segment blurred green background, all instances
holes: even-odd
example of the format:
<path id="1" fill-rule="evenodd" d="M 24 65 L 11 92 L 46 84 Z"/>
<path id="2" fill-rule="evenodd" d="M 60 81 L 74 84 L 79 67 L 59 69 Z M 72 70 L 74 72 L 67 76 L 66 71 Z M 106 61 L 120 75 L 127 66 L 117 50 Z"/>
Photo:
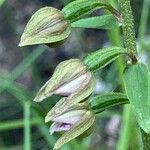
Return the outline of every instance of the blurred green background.
<path id="1" fill-rule="evenodd" d="M 40 8 L 46 6 L 51 6 L 61 9 L 72 0 L 0 0 L 0 150 L 52 150 L 55 142 L 61 134 L 50 135 L 48 129 L 50 124 L 44 124 L 44 118 L 46 114 L 58 100 L 59 96 L 54 96 L 40 103 L 31 102 L 38 90 L 51 76 L 57 64 L 64 60 L 72 58 L 82 58 L 91 52 L 103 47 L 107 47 L 112 45 L 121 46 L 122 42 L 121 30 L 117 28 L 109 31 L 94 29 L 74 29 L 66 42 L 61 46 L 55 49 L 49 48 L 45 45 L 25 47 L 21 48 L 17 46 L 21 35 L 27 22 L 33 13 Z M 85 139 L 76 139 L 61 148 L 61 150 L 140 150 L 140 138 L 134 118 L 134 117 L 129 111 L 128 107 L 119 106 L 105 111 L 97 116 L 96 128 L 94 133 L 89 137 Z M 133 13 L 135 20 L 135 24 L 137 43 L 140 59 L 149 66 L 150 58 L 150 10 L 150 0 L 132 0 Z M 123 91 L 123 87 L 122 83 L 121 74 L 124 68 L 124 58 L 120 58 L 109 66 L 95 73 L 97 80 L 95 94 L 108 91 Z M 110 0 L 110 1 L 114 7 L 118 8 L 116 0 Z M 93 15 L 100 15 L 105 13 L 100 10 L 93 13 Z"/>

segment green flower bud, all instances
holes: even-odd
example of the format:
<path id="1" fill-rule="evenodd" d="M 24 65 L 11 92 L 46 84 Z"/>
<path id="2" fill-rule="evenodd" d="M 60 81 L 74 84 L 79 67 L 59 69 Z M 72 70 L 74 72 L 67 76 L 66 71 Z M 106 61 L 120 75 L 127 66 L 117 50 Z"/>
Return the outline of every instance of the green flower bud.
<path id="1" fill-rule="evenodd" d="M 47 81 L 45 85 L 40 89 L 35 98 L 34 101 L 39 102 L 50 96 L 54 94 L 57 95 L 61 95 L 65 96 L 65 100 L 61 100 L 64 101 L 69 104 L 66 105 L 69 106 L 71 102 L 73 104 L 79 102 L 80 102 L 89 96 L 93 91 L 95 87 L 95 80 L 93 76 L 92 72 L 88 71 L 85 65 L 78 59 L 69 59 L 71 60 L 64 61 L 59 64 L 56 68 L 53 75 L 52 75 L 51 79 Z M 62 109 L 66 109 L 66 106 L 65 108 Z M 60 102 L 61 104 L 62 102 L 60 101 Z"/>
<path id="2" fill-rule="evenodd" d="M 54 149 L 59 149 L 61 146 L 75 138 L 80 137 L 83 135 L 86 136 L 84 135 L 88 136 L 91 132 L 92 131 L 91 128 L 93 128 L 93 125 L 95 121 L 95 116 L 93 112 L 89 108 L 88 104 L 86 103 L 78 103 L 69 108 L 63 113 L 59 115 L 55 116 L 51 116 L 51 121 L 53 121 L 53 123 L 50 128 L 50 133 L 53 134 L 54 132 L 58 132 L 65 131 L 65 133 L 59 138 L 54 147 Z M 88 131 L 88 135 L 87 133 Z"/>
<path id="3" fill-rule="evenodd" d="M 36 44 L 46 44 L 51 47 L 52 44 L 52 47 L 63 42 L 69 35 L 71 31 L 70 21 L 65 20 L 64 15 L 61 11 L 52 7 L 44 7 L 39 10 L 32 16 L 27 25 L 21 38 L 21 40 L 19 46 L 33 45 Z"/>

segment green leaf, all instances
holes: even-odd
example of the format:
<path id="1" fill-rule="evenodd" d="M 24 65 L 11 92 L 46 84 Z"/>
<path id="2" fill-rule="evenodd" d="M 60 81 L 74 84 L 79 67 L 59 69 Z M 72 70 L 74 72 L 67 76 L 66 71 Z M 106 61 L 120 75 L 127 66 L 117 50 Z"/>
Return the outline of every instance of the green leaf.
<path id="1" fill-rule="evenodd" d="M 105 1 L 104 3 L 102 0 L 76 0 L 72 2 L 65 6 L 62 10 L 62 11 L 67 19 L 71 21 L 72 22 L 85 15 L 89 14 L 95 10 L 100 8 L 104 8 L 108 6 Z"/>
<path id="2" fill-rule="evenodd" d="M 44 7 L 39 10 L 34 14 L 33 15 L 29 21 L 23 33 L 19 46 L 33 45 L 36 44 L 48 44 L 50 47 L 52 43 L 52 46 L 57 45 L 56 43 L 58 43 L 58 44 L 65 40 L 70 34 L 71 30 L 71 27 L 69 21 L 65 20 L 64 16 L 62 12 L 52 7 Z"/>
<path id="3" fill-rule="evenodd" d="M 126 49 L 119 47 L 112 47 L 110 48 L 106 48 L 98 50 L 86 56 L 83 61 L 86 66 L 87 66 L 89 70 L 94 71 L 101 68 L 105 67 L 105 66 L 113 61 L 117 58 L 118 58 L 119 55 L 127 54 Z"/>
<path id="4" fill-rule="evenodd" d="M 0 7 L 4 4 L 6 0 L 0 0 Z"/>
<path id="5" fill-rule="evenodd" d="M 100 94 L 96 96 L 91 98 L 90 103 L 92 110 L 93 110 L 97 113 L 99 113 L 103 111 L 108 108 L 118 105 L 126 104 L 130 102 L 129 101 L 126 95 L 122 93 L 115 93 L 111 92 L 113 93 L 106 93 Z"/>
<path id="6" fill-rule="evenodd" d="M 112 15 L 102 15 L 104 16 L 99 16 L 87 18 L 81 19 L 76 21 L 72 23 L 71 22 L 71 27 L 75 27 L 90 28 L 105 29 L 112 29 L 116 27 L 117 26 L 119 26 L 119 23 L 118 23 L 116 18 Z"/>
<path id="7" fill-rule="evenodd" d="M 144 64 L 140 63 L 139 63 L 135 65 L 129 65 L 126 69 L 123 76 L 126 92 L 132 106 L 138 122 L 140 126 L 146 133 L 150 133 L 150 74 L 147 68 Z"/>

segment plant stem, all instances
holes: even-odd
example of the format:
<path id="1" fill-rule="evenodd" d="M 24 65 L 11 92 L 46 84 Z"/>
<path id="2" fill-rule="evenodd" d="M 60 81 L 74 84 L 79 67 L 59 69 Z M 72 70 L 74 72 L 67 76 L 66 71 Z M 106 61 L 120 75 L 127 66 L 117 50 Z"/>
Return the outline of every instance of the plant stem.
<path id="1" fill-rule="evenodd" d="M 0 0 L 0 8 L 5 2 L 5 0 Z"/>
<path id="2" fill-rule="evenodd" d="M 131 136 L 130 132 L 131 134 L 132 126 L 134 121 L 132 117 L 132 114 L 131 109 L 129 105 L 125 105 L 123 109 L 122 122 L 119 137 L 116 148 L 118 150 L 128 150 L 129 146 L 129 143 Z M 112 44 L 116 46 L 122 46 L 122 42 L 121 33 L 119 28 L 114 29 L 116 30 L 112 30 L 107 33 L 109 33 L 109 37 Z M 116 62 L 116 66 L 118 70 L 118 78 L 120 85 L 120 90 L 123 91 L 124 91 L 124 88 L 122 78 L 122 73 L 124 69 L 124 61 L 123 57 L 119 57 Z M 114 5 L 112 6 L 117 7 L 116 5 L 116 1 L 115 0 L 111 0 L 111 5 Z M 130 28 L 134 28 L 134 24 L 133 26 Z M 131 38 L 135 39 L 134 37 Z M 126 37 L 128 36 L 127 34 Z M 133 23 L 133 20 L 132 21 Z M 136 49 L 135 50 L 136 52 Z"/>
<path id="3" fill-rule="evenodd" d="M 145 46 L 145 44 L 143 44 L 143 40 L 146 32 L 146 29 L 149 29 L 147 27 L 147 23 L 149 15 L 150 5 L 150 0 L 143 0 L 143 5 L 141 14 L 140 23 L 138 31 L 138 38 L 139 46 L 139 50 L 142 51 L 146 49 L 150 50 L 149 49 L 150 46 Z"/>
<path id="4" fill-rule="evenodd" d="M 133 17 L 131 8 L 130 4 L 130 0 L 119 0 L 119 5 L 120 3 L 121 8 L 123 23 L 123 31 L 125 46 L 127 49 L 129 53 L 129 55 L 132 61 L 132 65 L 133 64 L 137 62 L 136 55 L 137 51 L 136 53 L 136 48 L 135 33 L 134 28 Z M 143 143 L 143 149 L 145 150 L 149 150 L 150 148 L 150 134 L 145 133 L 143 130 L 141 131 Z"/>
<path id="5" fill-rule="evenodd" d="M 5 77 L 8 78 L 12 81 L 8 82 L 8 86 L 7 84 L 8 87 L 11 83 L 12 85 L 12 82 L 18 78 L 21 74 L 25 72 L 25 70 L 27 70 L 38 57 L 42 55 L 41 54 L 46 50 L 44 49 L 40 46 L 39 46 L 25 58 L 24 57 L 23 61 L 16 67 L 15 68 L 11 73 L 10 72 L 8 76 Z M 4 88 L 0 88 L 0 94 L 7 89 L 5 88 L 7 87 L 2 87 Z"/>
<path id="6" fill-rule="evenodd" d="M 24 150 L 31 150 L 31 136 L 30 121 L 30 114 L 31 116 L 30 111 L 30 103 L 27 101 L 24 105 Z"/>
<path id="7" fill-rule="evenodd" d="M 132 119 L 131 118 L 131 113 L 130 106 L 126 105 L 123 108 L 122 122 L 120 132 L 118 141 L 116 147 L 117 150 L 126 150 L 128 149 L 128 145 L 130 137 L 130 134 L 129 133 L 131 129 L 131 127 L 130 123 Z M 121 47 L 122 45 L 122 40 L 121 35 L 120 28 L 116 27 L 116 29 L 115 30 L 111 30 L 107 33 L 109 33 L 109 37 L 112 44 L 112 45 L 119 46 Z M 118 79 L 120 86 L 120 90 L 123 91 L 124 91 L 124 88 L 122 78 L 122 73 L 124 69 L 124 59 L 123 57 L 119 57 L 116 62 L 116 65 L 118 73 Z M 114 0 L 112 0 L 111 4 L 115 6 L 116 6 L 116 1 Z"/>
<path id="8" fill-rule="evenodd" d="M 149 13 L 150 7 L 149 9 L 150 5 L 150 0 L 143 0 L 143 5 L 142 9 L 140 22 L 139 29 L 139 40 L 140 40 L 144 37 L 146 29 L 147 29 L 147 25 L 146 24 L 148 19 Z"/>
<path id="9" fill-rule="evenodd" d="M 132 121 L 132 117 L 131 116 L 132 114 L 130 108 L 131 110 L 130 106 L 126 105 L 123 108 L 122 122 L 120 132 L 119 137 L 116 148 L 118 150 L 128 150 L 129 141 L 130 137 L 131 125 L 130 125 Z M 122 41 L 120 40 L 121 38 L 120 32 L 119 28 L 114 29 L 116 30 L 112 30 L 107 33 L 109 33 L 109 37 L 111 41 L 112 44 L 116 46 L 122 46 Z M 116 66 L 118 71 L 118 80 L 120 84 L 120 90 L 123 91 L 124 91 L 124 88 L 122 78 L 122 73 L 124 69 L 124 61 L 122 57 L 118 58 L 116 62 Z"/>
<path id="10" fill-rule="evenodd" d="M 141 132 L 143 144 L 143 150 L 150 150 L 150 133 L 145 133 L 141 128 Z"/>
<path id="11" fill-rule="evenodd" d="M 24 123 L 22 119 L 18 120 L 12 121 L 1 122 L 0 125 L 0 131 L 11 130 L 21 128 L 24 126 Z M 40 125 L 41 124 L 41 120 L 39 118 L 35 118 L 30 121 L 30 126 Z"/>
<path id="12" fill-rule="evenodd" d="M 121 6 L 122 20 L 122 25 L 123 31 L 124 41 L 125 47 L 126 47 L 129 54 L 130 59 L 131 57 L 132 63 L 133 64 L 135 64 L 137 62 L 136 55 L 137 52 L 136 47 L 135 34 L 135 30 L 133 21 L 132 8 L 131 10 L 130 0 L 119 0 L 120 8 Z"/>
<path id="13" fill-rule="evenodd" d="M 143 37 L 144 37 L 145 33 L 146 30 L 145 30 L 147 26 L 146 27 L 146 23 L 148 18 L 148 14 L 149 10 L 150 2 L 149 0 L 144 0 L 143 3 L 143 5 L 141 17 L 139 29 L 139 36 L 140 44 Z M 143 144 L 143 149 L 145 150 L 149 150 L 150 148 L 150 141 L 149 143 L 150 139 L 150 134 L 145 133 L 141 128 L 141 132 Z"/>
<path id="14" fill-rule="evenodd" d="M 121 132 L 119 140 L 117 147 L 117 150 L 128 150 L 129 144 L 130 135 L 131 131 L 131 108 L 127 105 L 124 106 L 123 117 L 121 131 Z"/>
<path id="15" fill-rule="evenodd" d="M 149 6 L 150 8 L 150 1 L 148 0 L 144 0 L 143 3 L 142 11 L 141 16 L 139 30 L 139 37 L 140 47 L 141 49 L 141 45 L 142 41 L 141 41 L 144 37 L 147 27 L 146 23 L 147 23 L 149 11 L 150 10 Z M 150 132 L 149 134 L 145 133 L 141 128 L 141 133 L 143 145 L 143 149 L 145 150 L 149 150 L 150 148 Z"/>

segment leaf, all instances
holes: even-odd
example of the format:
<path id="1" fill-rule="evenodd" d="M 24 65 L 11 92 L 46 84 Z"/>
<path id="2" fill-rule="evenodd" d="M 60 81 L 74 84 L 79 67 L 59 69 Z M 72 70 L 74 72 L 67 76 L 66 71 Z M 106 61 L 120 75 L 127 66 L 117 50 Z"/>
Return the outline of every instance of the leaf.
<path id="1" fill-rule="evenodd" d="M 104 3 L 102 0 L 76 0 L 72 2 L 65 6 L 62 10 L 62 11 L 67 19 L 71 21 L 72 22 L 85 15 L 89 14 L 95 10 L 100 8 L 104 8 L 108 6 L 105 1 Z"/>
<path id="2" fill-rule="evenodd" d="M 19 46 L 33 45 L 36 44 L 48 44 L 50 47 L 50 44 L 55 45 L 57 45 L 54 43 L 58 43 L 59 44 L 60 42 L 65 40 L 69 35 L 71 31 L 71 27 L 69 21 L 65 20 L 64 16 L 62 12 L 52 7 L 45 7 L 40 9 L 34 14 L 33 15 L 29 21 L 23 33 Z"/>
<path id="3" fill-rule="evenodd" d="M 126 92 L 132 106 L 138 122 L 140 126 L 146 133 L 150 133 L 150 74 L 147 68 L 144 64 L 140 63 L 139 63 L 135 65 L 129 65 L 126 69 L 123 76 Z"/>
<path id="4" fill-rule="evenodd" d="M 90 28 L 105 29 L 112 29 L 116 27 L 117 26 L 119 26 L 119 23 L 118 23 L 116 18 L 112 15 L 102 15 L 104 16 L 99 16 L 87 18 L 78 20 L 72 23 L 71 22 L 71 27 L 75 27 Z"/>
<path id="5" fill-rule="evenodd" d="M 103 111 L 108 108 L 112 107 L 113 106 L 125 104 L 129 103 L 129 101 L 126 95 L 122 93 L 115 93 L 111 92 L 113 93 L 106 93 L 100 94 L 96 96 L 91 98 L 90 103 L 90 105 L 92 109 L 93 110 L 97 113 L 99 113 Z"/>
<path id="6" fill-rule="evenodd" d="M 119 55 L 127 54 L 126 49 L 119 47 L 112 47 L 110 48 L 106 48 L 98 50 L 86 56 L 83 61 L 88 68 L 89 70 L 94 71 L 96 70 L 104 67 L 113 61 L 117 58 L 118 58 Z"/>
<path id="7" fill-rule="evenodd" d="M 6 0 L 0 0 L 0 7 L 4 4 Z"/>

